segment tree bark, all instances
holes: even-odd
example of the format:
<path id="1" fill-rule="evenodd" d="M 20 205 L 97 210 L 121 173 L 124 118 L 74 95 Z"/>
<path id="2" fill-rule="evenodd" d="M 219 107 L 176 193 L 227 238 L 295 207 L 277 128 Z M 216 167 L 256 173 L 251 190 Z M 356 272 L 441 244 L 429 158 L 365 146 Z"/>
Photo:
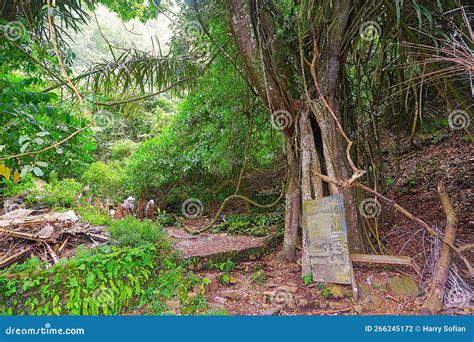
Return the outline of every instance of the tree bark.
<path id="1" fill-rule="evenodd" d="M 285 201 L 285 221 L 284 244 L 283 248 L 286 259 L 292 261 L 296 260 L 296 247 L 298 243 L 298 230 L 300 219 L 301 206 L 300 203 L 300 188 L 299 184 L 300 174 L 299 170 L 300 166 L 300 161 L 299 154 L 293 146 L 288 141 L 287 145 L 288 169 L 289 167 L 288 179 L 288 184 Z"/>
<path id="2" fill-rule="evenodd" d="M 421 309 L 421 313 L 425 315 L 433 315 L 438 313 L 442 308 L 444 291 L 447 278 L 449 274 L 449 270 L 453 256 L 453 252 L 450 247 L 443 243 L 441 245 L 439 258 L 436 264 L 435 270 L 436 270 L 431 283 L 430 291 Z M 442 182 L 438 182 L 438 192 L 446 217 L 446 224 L 444 234 L 444 239 L 454 245 L 458 221 L 450 199 Z"/>
<path id="3" fill-rule="evenodd" d="M 313 200 L 313 192 L 311 178 L 312 157 L 311 140 L 310 140 L 312 131 L 309 130 L 308 123 L 308 114 L 307 110 L 301 113 L 299 124 L 299 130 L 301 138 L 301 174 L 302 182 L 301 186 L 302 190 L 302 206 L 304 201 Z M 302 255 L 301 259 L 302 263 L 302 275 L 304 276 L 312 273 L 309 256 L 307 248 L 309 244 L 307 231 L 302 224 Z"/>
<path id="4" fill-rule="evenodd" d="M 312 69 L 313 77 L 317 79 L 322 93 L 318 95 L 325 97 L 327 101 L 340 123 L 342 123 L 340 112 L 339 94 L 342 66 L 346 56 L 343 52 L 343 41 L 349 22 L 349 17 L 352 4 L 352 0 L 335 0 L 332 17 L 337 18 L 338 25 L 334 25 L 329 29 L 327 42 L 330 42 L 318 60 L 317 67 L 318 72 Z M 330 177 L 332 172 L 336 179 L 349 179 L 351 175 L 351 171 L 348 162 L 345 157 L 345 152 L 346 142 L 338 131 L 335 121 L 325 109 L 316 114 L 323 138 L 327 170 Z M 350 252 L 359 253 L 364 253 L 364 248 L 358 216 L 356 200 L 354 190 L 349 188 L 341 190 L 344 200 L 348 230 L 348 241 Z M 332 195 L 339 192 L 335 185 L 329 185 Z"/>

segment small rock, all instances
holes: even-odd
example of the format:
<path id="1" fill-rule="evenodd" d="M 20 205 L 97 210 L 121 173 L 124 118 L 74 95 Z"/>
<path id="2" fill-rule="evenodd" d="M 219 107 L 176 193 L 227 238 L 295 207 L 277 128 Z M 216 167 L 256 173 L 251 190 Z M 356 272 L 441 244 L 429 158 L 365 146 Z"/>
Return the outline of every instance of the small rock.
<path id="1" fill-rule="evenodd" d="M 265 310 L 260 313 L 260 315 L 265 316 L 272 316 L 276 315 L 280 312 L 281 308 L 282 307 L 272 307 L 270 308 Z"/>
<path id="2" fill-rule="evenodd" d="M 296 293 L 298 291 L 298 287 L 294 286 L 280 286 L 278 289 L 278 290 L 283 291 L 294 293 Z"/>
<path id="3" fill-rule="evenodd" d="M 180 305 L 180 301 L 178 300 L 169 300 L 165 301 L 165 303 L 168 308 L 172 310 L 177 309 L 179 309 Z"/>
<path id="4" fill-rule="evenodd" d="M 241 293 L 237 291 L 227 291 L 222 293 L 222 296 L 227 299 L 237 300 L 242 298 L 242 293 Z"/>
<path id="5" fill-rule="evenodd" d="M 308 305 L 309 304 L 308 300 L 304 299 L 305 298 L 302 298 L 298 299 L 298 306 L 302 306 L 303 307 Z"/>
<path id="6" fill-rule="evenodd" d="M 248 258 L 250 259 L 248 260 L 252 260 L 252 261 L 257 259 L 257 256 L 253 254 L 250 254 Z"/>
<path id="7" fill-rule="evenodd" d="M 331 301 L 332 302 L 328 302 L 328 304 L 329 308 L 334 309 L 345 309 L 350 307 L 345 303 L 341 302 Z"/>
<path id="8" fill-rule="evenodd" d="M 382 308 L 383 304 L 383 298 L 382 298 L 379 296 L 375 295 L 371 295 L 371 296 L 366 298 L 364 301 L 364 309 L 371 310 L 377 310 Z"/>
<path id="9" fill-rule="evenodd" d="M 388 282 L 391 290 L 393 294 L 397 296 L 414 297 L 418 296 L 420 293 L 419 289 L 416 283 L 411 276 L 404 276 L 402 277 L 389 277 Z"/>

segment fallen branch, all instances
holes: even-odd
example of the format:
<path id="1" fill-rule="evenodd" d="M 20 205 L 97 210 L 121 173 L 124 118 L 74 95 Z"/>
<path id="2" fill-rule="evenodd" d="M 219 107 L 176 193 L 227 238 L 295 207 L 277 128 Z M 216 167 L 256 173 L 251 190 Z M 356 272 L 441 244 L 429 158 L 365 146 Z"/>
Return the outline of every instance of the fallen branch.
<path id="1" fill-rule="evenodd" d="M 371 263 L 390 264 L 403 265 L 412 267 L 418 274 L 422 273 L 419 267 L 410 257 L 406 256 L 384 255 L 380 255 L 362 254 L 352 253 L 350 255 L 352 262 L 363 263 Z"/>
<path id="2" fill-rule="evenodd" d="M 57 240 L 42 237 L 37 234 L 30 234 L 11 230 L 2 228 L 0 226 L 0 234 L 4 234 L 8 236 L 11 236 L 23 239 L 40 242 L 55 243 L 56 241 Z"/>
<path id="3" fill-rule="evenodd" d="M 104 236 L 96 234 L 90 233 L 83 233 L 87 236 L 91 238 L 93 238 L 101 241 L 106 242 L 110 241 L 110 239 Z"/>
<path id="4" fill-rule="evenodd" d="M 345 308 L 329 310 L 323 310 L 317 311 L 311 314 L 314 315 L 319 315 L 330 314 L 334 314 L 342 312 L 352 311 L 352 307 L 349 307 Z"/>
<path id="5" fill-rule="evenodd" d="M 69 240 L 70 236 L 67 236 L 65 240 L 64 240 L 62 244 L 58 250 L 59 253 L 61 253 L 63 249 L 64 249 L 67 244 Z"/>
<path id="6" fill-rule="evenodd" d="M 32 246 L 30 246 L 25 249 L 10 256 L 1 260 L 0 261 L 0 268 L 7 266 L 13 262 L 17 260 L 24 254 L 28 252 L 32 249 Z"/>
<path id="7" fill-rule="evenodd" d="M 44 243 L 45 246 L 51 257 L 53 261 L 53 264 L 55 264 L 59 262 L 59 258 L 58 257 L 54 251 L 49 245 L 48 243 Z"/>
<path id="8" fill-rule="evenodd" d="M 435 271 L 431 284 L 430 290 L 420 312 L 425 315 L 433 315 L 438 313 L 442 310 L 444 290 L 447 278 L 449 274 L 449 270 L 452 260 L 453 254 L 453 250 L 444 243 L 440 248 L 440 254 L 436 264 Z M 458 222 L 453 206 L 442 182 L 438 183 L 438 192 L 446 217 L 446 224 L 444 234 L 444 238 L 452 244 L 454 243 L 456 237 L 456 233 Z"/>

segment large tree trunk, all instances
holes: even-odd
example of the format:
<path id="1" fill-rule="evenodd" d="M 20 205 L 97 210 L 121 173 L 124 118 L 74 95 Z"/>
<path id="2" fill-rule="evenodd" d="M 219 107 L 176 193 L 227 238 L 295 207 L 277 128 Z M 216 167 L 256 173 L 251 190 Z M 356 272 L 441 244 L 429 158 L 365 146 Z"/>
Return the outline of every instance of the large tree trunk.
<path id="1" fill-rule="evenodd" d="M 284 244 L 284 253 L 287 259 L 293 261 L 296 259 L 296 247 L 298 244 L 298 226 L 299 228 L 301 206 L 300 201 L 300 193 L 301 193 L 299 184 L 300 174 L 300 158 L 299 153 L 289 141 L 287 144 L 287 150 L 288 166 L 289 170 L 288 175 L 288 185 L 286 190 L 285 207 L 285 221 Z"/>
<path id="2" fill-rule="evenodd" d="M 243 60 L 248 77 L 256 92 L 271 112 L 284 111 L 291 116 L 291 124 L 283 128 L 287 139 L 288 179 L 286 191 L 284 252 L 287 259 L 294 260 L 297 254 L 298 234 L 301 223 L 302 201 L 318 198 L 324 195 L 339 193 L 339 189 L 333 184 L 325 184 L 318 178 L 314 176 L 314 172 L 325 173 L 331 177 L 342 179 L 350 178 L 350 169 L 345 159 L 345 142 L 339 137 L 334 120 L 322 105 L 317 105 L 320 100 L 320 96 L 324 96 L 335 113 L 339 117 L 339 102 L 338 93 L 342 63 L 341 48 L 351 6 L 350 0 L 334 0 L 333 15 L 338 17 L 338 26 L 328 31 L 328 45 L 325 52 L 318 61 L 318 71 L 316 77 L 322 85 L 322 94 L 311 91 L 302 112 L 298 112 L 293 106 L 289 82 L 294 78 L 288 65 L 283 64 L 276 66 L 272 53 L 275 46 L 281 46 L 278 40 L 272 41 L 269 48 L 262 48 L 262 41 L 275 31 L 270 17 L 258 3 L 250 0 L 225 0 L 230 16 L 231 29 Z M 343 190 L 346 209 L 346 217 L 348 228 L 348 241 L 351 252 L 363 252 L 355 199 L 351 190 Z M 307 255 L 303 254 L 303 267 L 307 270 Z M 304 244 L 307 235 L 302 230 Z"/>

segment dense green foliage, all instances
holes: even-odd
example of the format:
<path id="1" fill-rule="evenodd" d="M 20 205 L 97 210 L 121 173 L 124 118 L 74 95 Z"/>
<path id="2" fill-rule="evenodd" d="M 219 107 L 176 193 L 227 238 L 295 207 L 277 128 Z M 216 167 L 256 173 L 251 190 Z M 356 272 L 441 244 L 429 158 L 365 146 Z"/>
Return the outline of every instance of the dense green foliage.
<path id="1" fill-rule="evenodd" d="M 348 2 L 317 1 L 256 1 L 249 9 L 251 39 L 247 42 L 238 41 L 234 23 L 246 16 L 233 16 L 230 1 L 113 0 L 58 0 L 50 12 L 42 0 L 12 0 L 1 6 L 0 23 L 0 197 L 19 197 L 28 206 L 47 206 L 57 210 L 74 209 L 85 223 L 107 227 L 111 240 L 109 245 L 88 249 L 80 247 L 76 255 L 51 267 L 35 258 L 0 271 L 0 314 L 121 314 L 136 310 L 152 314 L 175 313 L 165 301 L 179 300 L 179 314 L 202 313 L 206 306 L 204 291 L 208 281 L 186 271 L 186 263 L 178 259 L 163 230 L 170 222 L 169 207 L 180 227 L 183 201 L 196 198 L 206 208 L 204 214 L 214 214 L 222 201 L 235 192 L 261 204 L 272 203 L 286 187 L 275 189 L 274 184 L 295 182 L 297 200 L 288 196 L 286 205 L 300 203 L 303 169 L 300 160 L 311 134 L 303 140 L 304 113 L 317 151 L 311 156 L 314 168 L 328 175 L 332 166 L 336 178 L 348 178 L 354 169 L 361 171 L 359 181 L 382 192 L 397 181 L 398 174 L 385 175 L 384 162 L 387 157 L 400 160 L 402 136 L 406 135 L 414 146 L 417 134 L 430 134 L 430 142 L 440 142 L 448 126 L 464 135 L 468 128 L 454 129 L 447 113 L 457 108 L 469 125 L 472 84 L 472 31 L 457 1 L 353 1 L 348 8 L 347 24 L 340 25 L 346 14 L 332 11 Z M 280 207 L 262 208 L 231 199 L 210 232 L 257 236 L 282 235 L 284 214 Z M 116 221 L 107 212 L 132 195 L 142 204 L 153 198 L 158 206 L 155 221 L 142 221 L 130 216 Z M 118 29 L 96 18 L 99 10 L 115 15 L 131 38 L 129 46 L 123 46 L 114 34 Z M 235 281 L 230 274 L 236 265 L 231 260 L 210 265 L 220 272 L 219 280 L 227 286 Z M 169 17 L 170 27 L 162 28 L 172 35 L 170 41 L 161 41 L 153 27 L 160 12 Z M 143 35 L 134 31 L 130 21 L 139 20 L 151 42 L 147 45 L 134 44 L 133 37 Z M 275 108 L 289 115 L 286 128 L 274 124 Z M 286 217 L 298 237 L 298 205 Z M 264 270 L 255 269 L 251 280 L 257 285 L 266 281 Z M 406 181 L 406 189 L 414 188 L 419 180 L 415 170 Z M 394 146 L 384 147 L 381 136 L 393 136 Z M 377 227 L 365 230 L 368 241 L 379 232 Z M 339 137 L 339 129 L 354 142 L 354 146 Z M 81 62 L 73 47 L 78 42 L 82 49 Z M 19 27 L 18 37 L 11 37 L 13 26 Z M 317 183 L 307 168 L 308 183 Z M 312 276 L 307 274 L 302 282 L 312 284 Z M 51 36 L 48 15 L 55 22 Z M 332 103 L 335 114 L 327 109 L 326 100 Z M 344 171 L 346 161 L 355 163 Z M 89 48 L 99 55 L 88 56 Z"/>
<path id="2" fill-rule="evenodd" d="M 85 125 L 75 109 L 62 101 L 56 93 L 42 93 L 34 89 L 43 82 L 38 79 L 13 76 L 2 74 L 0 78 L 0 131 L 0 156 L 5 156 L 40 150 L 60 141 Z M 92 160 L 90 153 L 94 150 L 95 145 L 91 137 L 91 132 L 86 132 L 71 139 L 67 143 L 44 152 L 39 155 L 30 155 L 13 159 L 9 159 L 5 162 L 11 169 L 20 170 L 21 177 L 30 172 L 39 177 L 54 170 L 63 177 L 79 176 Z"/>
<path id="3" fill-rule="evenodd" d="M 53 267 L 45 269 L 45 265 L 35 258 L 22 265 L 15 265 L 3 271 L 0 275 L 0 314 L 56 315 L 67 314 L 81 315 L 116 314 L 127 312 L 132 308 L 140 308 L 146 303 L 150 304 L 143 308 L 151 313 L 159 314 L 168 310 L 165 304 L 166 299 L 179 298 L 183 313 L 194 313 L 205 308 L 206 303 L 202 295 L 206 281 L 198 278 L 191 274 L 186 275 L 183 268 L 177 264 L 171 249 L 165 241 L 156 246 L 149 244 L 136 247 L 127 247 L 123 248 L 111 247 L 98 248 L 79 251 L 75 257 L 67 261 L 62 261 Z M 1 274 L 15 274 L 19 272 L 19 277 L 14 279 L 4 278 Z"/>

